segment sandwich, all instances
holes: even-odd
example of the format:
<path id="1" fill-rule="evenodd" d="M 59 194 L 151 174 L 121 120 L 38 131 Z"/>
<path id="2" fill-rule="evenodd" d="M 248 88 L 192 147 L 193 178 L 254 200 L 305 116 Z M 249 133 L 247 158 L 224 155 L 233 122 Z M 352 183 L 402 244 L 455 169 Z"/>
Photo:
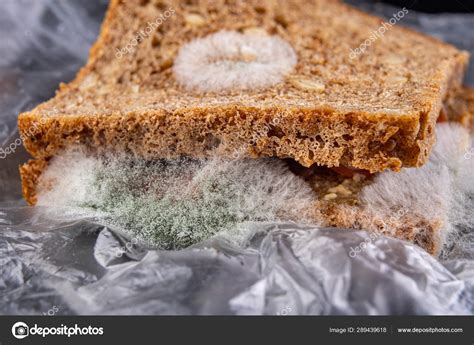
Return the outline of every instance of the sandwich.
<path id="1" fill-rule="evenodd" d="M 415 242 L 433 254 L 440 252 L 444 239 L 440 234 L 446 217 L 432 217 L 411 209 L 387 226 L 385 213 L 377 216 L 370 212 L 366 191 L 377 184 L 377 176 L 404 176 L 406 172 L 425 168 L 435 143 L 437 121 L 449 120 L 466 127 L 472 122 L 472 90 L 462 87 L 462 81 L 469 57 L 467 53 L 447 44 L 359 11 L 338 1 L 269 0 L 265 1 L 126 1 L 112 0 L 98 40 L 91 49 L 89 60 L 72 82 L 62 85 L 54 98 L 19 116 L 18 122 L 24 145 L 34 158 L 20 168 L 24 197 L 31 205 L 54 198 L 38 198 L 55 190 L 60 174 L 47 174 L 51 166 L 67 168 L 62 157 L 77 157 L 68 150 L 80 147 L 83 159 L 96 159 L 96 163 L 107 168 L 111 167 L 109 157 L 126 155 L 121 164 L 136 167 L 159 166 L 158 171 L 168 171 L 162 159 L 180 161 L 185 157 L 197 160 L 231 159 L 253 165 L 249 160 L 268 162 L 280 172 L 283 164 L 313 188 L 313 200 L 305 204 L 305 217 L 322 225 L 369 229 Z M 442 138 L 451 138 L 455 132 L 464 140 L 449 140 L 459 152 L 469 146 L 468 131 L 454 125 L 442 124 Z M 275 212 L 276 219 L 299 220 L 293 212 Z M 282 202 L 278 207 L 283 210 L 297 206 Z M 165 195 L 162 190 L 155 190 L 155 195 Z M 259 215 L 255 220 L 271 220 Z M 396 19 L 402 20 L 403 10 Z"/>

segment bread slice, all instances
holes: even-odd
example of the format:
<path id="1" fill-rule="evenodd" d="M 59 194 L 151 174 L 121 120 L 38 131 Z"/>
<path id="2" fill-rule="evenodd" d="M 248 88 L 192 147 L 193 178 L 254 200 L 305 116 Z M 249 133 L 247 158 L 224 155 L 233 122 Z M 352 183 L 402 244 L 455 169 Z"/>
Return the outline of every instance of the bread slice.
<path id="1" fill-rule="evenodd" d="M 54 98 L 19 116 L 19 128 L 28 152 L 41 161 L 72 145 L 80 144 L 93 150 L 129 152 L 145 159 L 170 158 L 182 156 L 201 157 L 218 153 L 237 156 L 290 158 L 307 167 L 315 164 L 330 167 L 342 166 L 377 171 L 419 166 L 426 162 L 434 140 L 434 127 L 446 96 L 458 90 L 468 59 L 468 54 L 440 41 L 395 25 L 389 25 L 378 18 L 361 12 L 338 1 L 276 0 L 227 1 L 223 0 L 130 0 L 126 1 L 112 0 L 99 38 L 91 50 L 89 61 L 72 82 L 62 85 Z M 366 50 L 359 54 L 354 53 L 364 41 Z"/>

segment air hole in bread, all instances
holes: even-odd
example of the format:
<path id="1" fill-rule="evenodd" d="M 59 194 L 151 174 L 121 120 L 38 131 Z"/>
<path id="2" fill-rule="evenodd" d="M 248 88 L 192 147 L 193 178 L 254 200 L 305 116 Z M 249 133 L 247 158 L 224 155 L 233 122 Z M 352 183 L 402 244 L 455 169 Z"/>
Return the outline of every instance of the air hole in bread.
<path id="1" fill-rule="evenodd" d="M 321 138 L 321 134 L 320 136 L 319 134 L 315 136 L 315 140 L 321 145 L 323 146 L 324 145 L 324 141 L 322 137 Z"/>
<path id="2" fill-rule="evenodd" d="M 156 7 L 159 11 L 163 11 L 168 8 L 167 7 L 165 3 L 161 1 L 159 1 L 154 3 L 155 9 Z"/>
<path id="3" fill-rule="evenodd" d="M 276 22 L 284 28 L 286 29 L 288 26 L 288 22 L 284 15 L 285 14 L 278 13 L 280 14 L 275 15 L 274 19 L 275 21 Z"/>
<path id="4" fill-rule="evenodd" d="M 270 126 L 270 128 L 267 134 L 268 137 L 278 137 L 280 139 L 285 135 L 281 128 L 274 126 Z"/>
<path id="5" fill-rule="evenodd" d="M 152 39 L 151 40 L 151 45 L 154 49 L 155 48 L 159 47 L 161 43 L 160 39 L 157 35 L 153 35 Z"/>
<path id="6" fill-rule="evenodd" d="M 256 13 L 257 12 L 259 14 L 265 14 L 266 12 L 266 8 L 262 5 L 258 5 L 254 7 Z"/>
<path id="7" fill-rule="evenodd" d="M 427 132 L 430 136 L 432 133 L 433 129 L 431 125 L 428 125 L 427 130 Z"/>

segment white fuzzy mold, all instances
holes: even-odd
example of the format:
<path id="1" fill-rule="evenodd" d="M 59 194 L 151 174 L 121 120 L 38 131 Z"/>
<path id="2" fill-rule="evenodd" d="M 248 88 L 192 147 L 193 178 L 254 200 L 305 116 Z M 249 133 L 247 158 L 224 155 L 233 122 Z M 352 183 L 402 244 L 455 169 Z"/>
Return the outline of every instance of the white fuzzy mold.
<path id="1" fill-rule="evenodd" d="M 174 62 L 174 74 L 179 83 L 189 90 L 205 92 L 223 92 L 231 90 L 244 90 L 268 88 L 282 81 L 285 75 L 292 71 L 297 62 L 297 56 L 291 45 L 277 36 L 272 36 L 261 34 L 243 34 L 232 31 L 221 31 L 202 38 L 196 39 L 182 46 Z"/>

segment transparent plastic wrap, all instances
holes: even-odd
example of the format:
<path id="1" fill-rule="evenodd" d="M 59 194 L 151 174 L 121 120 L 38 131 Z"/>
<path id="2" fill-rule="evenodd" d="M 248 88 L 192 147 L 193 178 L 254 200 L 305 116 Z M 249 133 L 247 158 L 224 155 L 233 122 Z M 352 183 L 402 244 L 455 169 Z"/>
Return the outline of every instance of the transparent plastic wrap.
<path id="1" fill-rule="evenodd" d="M 107 2 L 43 1 L 8 0 L 1 3 L 0 50 L 0 140 L 3 149 L 0 164 L 0 313 L 52 315 L 83 314 L 244 314 L 262 315 L 350 314 L 474 314 L 474 229 L 468 227 L 441 261 L 412 244 L 383 236 L 374 239 L 369 232 L 322 228 L 295 223 L 247 222 L 242 237 L 236 242 L 221 234 L 182 250 L 172 251 L 145 249 L 140 243 L 113 226 L 107 226 L 83 215 L 52 217 L 45 206 L 30 208 L 21 198 L 18 165 L 26 161 L 28 156 L 17 140 L 16 118 L 19 113 L 52 96 L 59 82 L 69 81 L 87 58 L 88 49 L 96 37 Z M 414 27 L 446 40 L 474 53 L 474 15 L 426 15 L 409 11 L 400 24 Z M 389 6 L 358 3 L 360 7 L 380 14 L 388 18 L 398 10 Z M 468 74 L 467 84 L 474 85 L 472 67 Z M 363 248 L 356 255 L 352 255 L 354 248 Z M 472 201 L 463 204 L 467 208 L 474 206 Z"/>

